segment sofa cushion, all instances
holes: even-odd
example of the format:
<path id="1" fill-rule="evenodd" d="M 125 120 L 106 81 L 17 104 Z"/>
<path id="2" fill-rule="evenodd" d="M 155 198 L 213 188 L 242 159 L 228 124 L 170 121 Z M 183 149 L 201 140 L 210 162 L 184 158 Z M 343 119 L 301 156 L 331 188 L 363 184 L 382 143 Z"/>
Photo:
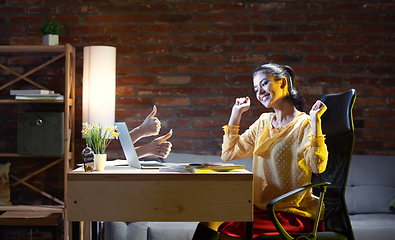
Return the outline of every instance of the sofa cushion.
<path id="1" fill-rule="evenodd" d="M 390 213 L 389 204 L 392 200 L 395 193 L 395 175 L 393 173 L 395 162 L 395 156 L 375 156 L 353 155 L 350 167 L 346 192 L 346 200 L 349 212 L 349 214 L 370 213 Z"/>
<path id="2" fill-rule="evenodd" d="M 395 233 L 395 214 L 358 214 L 350 216 L 350 218 L 354 234 L 355 239 L 360 240 L 370 240 L 374 239 L 387 240 L 394 239 Z"/>

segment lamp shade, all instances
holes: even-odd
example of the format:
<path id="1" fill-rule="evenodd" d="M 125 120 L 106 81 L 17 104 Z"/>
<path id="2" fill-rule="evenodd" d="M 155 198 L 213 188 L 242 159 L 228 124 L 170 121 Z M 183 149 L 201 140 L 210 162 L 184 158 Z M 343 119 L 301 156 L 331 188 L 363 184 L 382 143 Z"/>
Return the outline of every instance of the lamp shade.
<path id="1" fill-rule="evenodd" d="M 89 46 L 84 47 L 83 68 L 83 122 L 100 124 L 102 126 L 114 126 L 115 120 L 115 109 L 116 87 L 116 48 L 108 46 Z"/>

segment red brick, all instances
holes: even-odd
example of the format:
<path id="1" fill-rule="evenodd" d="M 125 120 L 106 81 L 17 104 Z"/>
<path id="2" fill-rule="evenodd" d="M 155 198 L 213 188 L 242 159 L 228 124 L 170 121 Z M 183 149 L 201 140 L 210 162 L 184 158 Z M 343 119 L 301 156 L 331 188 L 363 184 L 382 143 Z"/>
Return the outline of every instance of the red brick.
<path id="1" fill-rule="evenodd" d="M 215 97 L 207 97 L 205 98 L 197 98 L 193 99 L 192 104 L 198 106 L 225 106 L 227 103 L 227 98 Z"/>
<path id="2" fill-rule="evenodd" d="M 147 63 L 153 63 L 154 59 L 150 57 L 146 57 L 138 55 L 128 55 L 124 56 L 118 57 L 117 63 L 119 64 L 124 63 L 130 64 Z"/>
<path id="3" fill-rule="evenodd" d="M 176 110 L 176 116 L 180 118 L 191 118 L 200 117 L 198 118 L 205 117 L 210 117 L 211 115 L 212 114 L 210 109 L 202 108 L 203 109 L 196 108 L 192 108 L 184 109 L 180 108 Z"/>
<path id="4" fill-rule="evenodd" d="M 263 35 L 253 34 L 241 34 L 237 35 L 234 35 L 232 39 L 234 40 L 232 41 L 236 43 L 239 42 L 249 42 L 247 43 L 256 42 L 267 42 L 267 37 Z"/>
<path id="5" fill-rule="evenodd" d="M 137 47 L 137 51 L 143 53 L 160 53 L 171 52 L 171 46 L 167 45 L 146 45 L 144 46 L 139 46 Z"/>
<path id="6" fill-rule="evenodd" d="M 348 85 L 378 85 L 379 80 L 378 78 L 366 77 L 346 77 L 345 80 L 345 84 Z"/>
<path id="7" fill-rule="evenodd" d="M 83 43 L 90 44 L 115 44 L 117 40 L 117 36 L 111 35 L 113 36 L 84 36 L 82 40 L 83 40 Z"/>
<path id="8" fill-rule="evenodd" d="M 130 96 L 135 94 L 135 91 L 133 87 L 117 87 L 116 90 L 116 95 L 126 95 Z"/>
<path id="9" fill-rule="evenodd" d="M 197 22 L 227 22 L 225 21 L 229 18 L 229 14 L 227 13 L 199 13 L 194 15 L 194 21 Z"/>
<path id="10" fill-rule="evenodd" d="M 197 55 L 192 58 L 194 58 L 194 62 L 197 63 L 207 62 L 210 63 L 225 63 L 229 60 L 224 56 L 220 55 Z"/>
<path id="11" fill-rule="evenodd" d="M 132 53 L 136 52 L 135 51 L 135 47 L 134 46 L 122 45 L 116 45 L 116 50 L 117 54 Z"/>
<path id="12" fill-rule="evenodd" d="M 226 77 L 224 76 L 195 76 L 192 81 L 198 84 L 222 84 L 227 83 Z"/>
<path id="13" fill-rule="evenodd" d="M 211 88 L 207 87 L 178 87 L 180 88 L 176 88 L 175 90 L 178 95 L 184 95 L 188 96 L 193 95 L 199 95 L 203 96 L 204 95 L 206 96 L 210 94 L 211 92 Z"/>
<path id="14" fill-rule="evenodd" d="M 325 25 L 311 24 L 308 24 L 304 25 L 297 25 L 293 27 L 293 31 L 304 32 L 311 32 L 315 33 L 322 32 L 326 32 L 326 27 Z"/>
<path id="15" fill-rule="evenodd" d="M 20 6 L 19 7 L 17 6 L 10 6 L 2 5 L 0 8 L 0 14 L 19 14 L 24 12 L 24 8 Z"/>
<path id="16" fill-rule="evenodd" d="M 327 76 L 321 76 L 313 77 L 308 80 L 309 85 L 324 85 L 322 84 L 328 85 L 332 85 L 330 86 L 337 85 L 341 85 L 342 83 L 342 78 L 337 76 L 329 76 L 325 75 Z"/>
<path id="17" fill-rule="evenodd" d="M 338 3 L 336 4 L 328 5 L 326 8 L 327 11 L 345 11 L 343 10 L 350 11 L 354 11 L 359 9 L 359 4 L 348 4 Z"/>
<path id="18" fill-rule="evenodd" d="M 144 66 L 140 68 L 141 72 L 144 73 L 156 74 L 165 73 L 173 73 L 175 71 L 175 67 L 171 66 Z"/>
<path id="19" fill-rule="evenodd" d="M 236 96 L 245 95 L 251 93 L 252 85 L 249 87 L 239 87 L 241 86 L 233 87 L 218 87 L 214 89 L 214 93 L 218 94 L 219 95 L 227 95 Z"/>
<path id="20" fill-rule="evenodd" d="M 358 63 L 369 64 L 373 64 L 377 62 L 377 61 L 375 56 L 353 55 L 346 55 L 348 56 L 343 56 L 343 62 L 346 63 L 354 63 L 354 64 Z"/>
<path id="21" fill-rule="evenodd" d="M 361 97 L 362 96 L 358 97 L 357 98 L 355 105 L 358 106 L 383 106 L 384 101 L 383 98 L 377 97 L 367 97 L 369 98 Z"/>
<path id="22" fill-rule="evenodd" d="M 342 15 L 340 14 L 326 13 L 323 13 L 319 14 L 309 14 L 307 17 L 307 22 L 315 22 L 313 21 L 322 22 L 340 22 L 342 19 Z"/>
<path id="23" fill-rule="evenodd" d="M 157 36 L 157 39 L 159 43 L 164 42 L 170 42 L 174 43 L 179 42 L 192 42 L 192 36 L 184 35 L 170 35 L 168 36 Z"/>
<path id="24" fill-rule="evenodd" d="M 381 146 L 380 142 L 356 139 L 355 141 L 354 148 L 355 149 L 364 149 L 362 150 L 371 149 L 380 149 L 381 147 Z"/>
<path id="25" fill-rule="evenodd" d="M 309 44 L 311 45 L 301 44 L 293 44 L 288 47 L 290 47 L 292 51 L 297 52 L 316 52 L 321 53 L 325 52 L 325 47 L 321 45 L 315 45 Z"/>
<path id="26" fill-rule="evenodd" d="M 227 124 L 227 122 L 218 120 L 206 119 L 195 119 L 197 120 L 193 120 L 193 127 L 196 128 L 206 128 L 221 127 Z M 221 134 L 223 134 L 223 132 L 221 129 Z"/>
<path id="27" fill-rule="evenodd" d="M 302 14 L 290 13 L 285 14 L 281 13 L 282 14 L 273 14 L 270 18 L 271 21 L 276 22 L 295 22 L 302 21 L 304 17 Z"/>
<path id="28" fill-rule="evenodd" d="M 274 34 L 270 36 L 270 40 L 271 42 L 280 43 L 288 43 L 303 42 L 304 40 L 304 35 L 298 34 Z"/>
<path id="29" fill-rule="evenodd" d="M 157 20 L 161 22 L 169 22 L 174 23 L 187 22 L 191 20 L 192 18 L 192 16 L 188 14 L 159 14 L 161 15 L 157 15 Z"/>
<path id="30" fill-rule="evenodd" d="M 154 82 L 153 81 L 151 77 L 120 77 L 119 79 L 118 77 L 117 84 L 118 86 L 123 85 L 150 85 Z"/>
<path id="31" fill-rule="evenodd" d="M 377 108 L 367 108 L 369 109 L 365 109 L 365 115 L 366 117 L 381 118 L 379 117 L 388 118 L 394 118 L 395 116 L 395 109 Z M 395 136 L 394 134 L 393 136 Z"/>
<path id="32" fill-rule="evenodd" d="M 340 59 L 338 56 L 322 55 L 308 55 L 310 56 L 306 56 L 306 61 L 309 62 L 314 62 L 331 63 L 338 63 Z"/>
<path id="33" fill-rule="evenodd" d="M 388 15 L 384 14 L 382 17 L 385 22 L 395 22 L 395 15 Z"/>
<path id="34" fill-rule="evenodd" d="M 178 32 L 211 32 L 211 25 L 207 24 L 181 24 L 176 26 L 178 27 L 176 28 Z"/>
<path id="35" fill-rule="evenodd" d="M 346 21 L 353 22 L 357 21 L 358 22 L 368 21 L 369 23 L 373 22 L 377 21 L 376 22 L 380 20 L 379 15 L 380 14 L 374 13 L 347 13 L 349 14 L 345 14 Z"/>
<path id="36" fill-rule="evenodd" d="M 367 138 L 382 139 L 389 139 L 393 138 L 394 135 L 395 137 L 395 131 L 391 131 L 387 130 L 383 131 L 375 130 L 365 130 L 364 133 L 363 137 Z"/>
<path id="37" fill-rule="evenodd" d="M 359 35 L 355 34 L 353 35 L 349 35 L 345 38 L 347 38 L 347 42 L 352 43 L 379 43 L 381 40 L 381 36 L 371 35 Z"/>
<path id="38" fill-rule="evenodd" d="M 389 120 L 385 122 L 385 127 L 388 128 L 395 128 L 395 120 Z"/>
<path id="39" fill-rule="evenodd" d="M 126 25 L 109 25 L 107 26 L 103 26 L 103 33 L 136 33 L 137 29 L 137 27 L 136 26 Z"/>
<path id="40" fill-rule="evenodd" d="M 190 120 L 178 119 L 170 121 L 165 121 L 161 120 L 162 126 L 168 128 L 186 128 L 190 126 Z"/>
<path id="41" fill-rule="evenodd" d="M 190 105 L 190 100 L 187 98 L 174 98 L 168 97 L 170 98 L 155 98 L 155 104 L 158 106 L 186 106 Z"/>
<path id="42" fill-rule="evenodd" d="M 330 67 L 331 71 L 338 73 L 359 73 L 363 72 L 363 67 L 359 66 L 341 65 L 337 65 L 339 66 L 332 66 Z"/>
<path id="43" fill-rule="evenodd" d="M 331 35 L 319 34 L 315 34 L 313 35 L 307 35 L 307 39 L 308 41 L 317 42 L 331 42 L 329 43 L 338 42 L 342 42 L 342 36 L 340 35 Z"/>
<path id="44" fill-rule="evenodd" d="M 332 24 L 331 26 L 332 30 L 336 33 L 363 33 L 364 31 L 361 25 L 355 24 Z"/>
<path id="45" fill-rule="evenodd" d="M 347 44 L 341 44 L 339 45 L 327 45 L 327 48 L 329 52 L 340 53 L 359 53 L 363 51 L 362 46 Z"/>
<path id="46" fill-rule="evenodd" d="M 9 39 L 9 44 L 12 45 L 42 45 L 43 40 L 42 37 L 12 37 L 10 38 Z"/>
<path id="47" fill-rule="evenodd" d="M 266 15 L 265 14 L 245 13 L 234 13 L 236 14 L 232 14 L 232 20 L 235 22 L 255 21 L 262 21 L 266 19 Z"/>
<path id="48" fill-rule="evenodd" d="M 382 80 L 383 85 L 394 86 L 395 86 L 395 78 L 388 77 L 384 77 Z"/>
<path id="49" fill-rule="evenodd" d="M 155 42 L 155 37 L 152 35 L 123 35 L 119 37 L 121 43 L 136 42 Z"/>
<path id="50" fill-rule="evenodd" d="M 100 27 L 98 26 L 67 26 L 65 29 L 68 34 L 73 33 L 80 33 L 87 34 L 100 33 Z"/>
<path id="51" fill-rule="evenodd" d="M 379 3 L 375 4 L 364 4 L 362 7 L 363 10 L 368 11 L 391 11 L 395 10 L 395 4 L 391 3 L 386 3 L 388 4 L 382 3 Z"/>
<path id="52" fill-rule="evenodd" d="M 140 95 L 154 95 L 158 96 L 165 95 L 171 95 L 173 93 L 173 89 L 171 88 L 160 88 L 157 87 L 153 88 L 139 88 L 138 93 Z"/>
<path id="53" fill-rule="evenodd" d="M 115 15 L 108 15 L 104 16 L 85 16 L 84 18 L 84 22 L 90 24 L 108 23 L 113 23 L 117 21 L 117 16 Z"/>
<path id="54" fill-rule="evenodd" d="M 116 102 L 117 106 L 143 106 L 147 105 L 151 106 L 153 105 L 152 100 L 151 98 L 138 98 L 132 97 L 134 98 L 119 97 Z"/>
<path id="55" fill-rule="evenodd" d="M 247 6 L 247 4 L 245 3 L 230 3 L 224 2 L 226 3 L 212 3 L 212 9 L 215 11 L 224 11 L 241 10 L 245 10 Z"/>
<path id="56" fill-rule="evenodd" d="M 388 149 L 395 149 L 395 141 L 387 141 L 384 143 L 384 147 Z"/>
<path id="57" fill-rule="evenodd" d="M 250 32 L 250 25 L 246 24 L 216 24 L 214 27 L 214 28 L 216 31 L 225 32 Z"/>
<path id="58" fill-rule="evenodd" d="M 251 5 L 251 8 L 255 11 L 265 11 L 280 10 L 284 10 L 286 6 L 286 4 L 284 3 L 278 3 L 272 2 L 274 3 L 255 3 Z"/>
<path id="59" fill-rule="evenodd" d="M 151 22 L 155 21 L 155 15 L 151 14 L 138 14 L 134 15 L 135 14 L 131 15 L 122 15 L 120 16 L 120 20 L 123 22 L 138 22 L 136 23 L 143 22 Z"/>
<path id="60" fill-rule="evenodd" d="M 322 10 L 322 8 L 321 4 L 316 4 L 308 3 L 306 4 L 292 4 L 291 7 L 292 10 L 307 10 L 311 11 L 318 10 Z"/>
<path id="61" fill-rule="evenodd" d="M 168 108 L 160 107 L 159 109 L 157 106 L 157 110 L 158 110 L 155 116 L 161 119 L 162 127 L 162 128 L 161 132 L 165 128 L 167 128 L 163 123 L 162 117 L 163 118 L 168 118 L 172 116 L 173 116 L 173 111 Z M 143 118 L 143 121 L 152 111 L 152 107 L 154 106 L 150 106 L 150 107 L 138 109 L 137 116 Z M 166 133 L 168 132 L 166 129 Z M 161 134 L 160 132 L 160 136 Z"/>
<path id="62" fill-rule="evenodd" d="M 224 66 L 220 66 L 216 67 L 216 71 L 222 73 L 250 73 L 252 70 L 251 66 L 245 65 L 222 65 Z"/>
<path id="63" fill-rule="evenodd" d="M 181 140 L 174 140 L 172 139 L 171 141 L 172 145 L 172 149 L 192 149 L 194 145 L 193 141 Z"/>
<path id="64" fill-rule="evenodd" d="M 251 84 L 251 87 L 253 82 L 252 77 L 252 73 L 249 75 L 238 75 L 233 77 L 232 79 L 232 83 L 236 85 L 247 85 Z"/>
<path id="65" fill-rule="evenodd" d="M 17 26 L 10 27 L 0 26 L 0 32 L 4 35 L 23 35 L 25 32 L 25 28 L 23 27 L 15 27 Z"/>
<path id="66" fill-rule="evenodd" d="M 21 17 L 9 17 L 8 23 L 9 22 L 11 24 L 42 24 L 42 17 L 36 16 L 25 16 Z"/>
<path id="67" fill-rule="evenodd" d="M 365 52 L 368 53 L 384 53 L 395 52 L 395 46 L 386 45 L 388 46 L 380 45 L 367 45 L 369 46 L 365 46 Z"/>
<path id="68" fill-rule="evenodd" d="M 174 137 L 187 138 L 211 138 L 211 136 L 210 131 L 200 130 L 196 130 L 184 129 L 181 131 L 175 131 L 173 135 Z"/>
<path id="69" fill-rule="evenodd" d="M 248 47 L 246 46 L 228 45 L 218 45 L 214 47 L 214 52 L 232 53 L 235 53 L 248 52 Z"/>
<path id="70" fill-rule="evenodd" d="M 395 88 L 393 87 L 369 87 L 368 91 L 369 95 L 380 96 L 394 96 L 395 94 Z"/>
<path id="71" fill-rule="evenodd" d="M 190 65 L 186 65 L 184 66 L 178 66 L 177 68 L 179 72 L 184 73 L 212 73 L 214 68 L 212 67 L 214 66 L 206 66 Z"/>
<path id="72" fill-rule="evenodd" d="M 116 71 L 116 73 L 117 75 L 132 74 L 136 73 L 137 67 L 135 66 L 117 66 Z"/>
<path id="73" fill-rule="evenodd" d="M 385 56 L 380 56 L 379 58 L 380 62 L 385 63 L 394 63 L 395 61 L 395 56 L 387 55 L 383 55 Z"/>
<path id="74" fill-rule="evenodd" d="M 253 47 L 254 51 L 265 52 L 279 51 L 279 52 L 284 50 L 285 46 L 286 45 L 269 44 L 265 44 L 263 45 L 257 45 Z"/>
<path id="75" fill-rule="evenodd" d="M 367 73 L 372 74 L 381 74 L 379 75 L 388 74 L 394 74 L 395 72 L 395 68 L 394 68 L 391 66 L 381 66 L 383 67 L 379 66 L 381 67 L 367 67 Z"/>
<path id="76" fill-rule="evenodd" d="M 390 107 L 394 108 L 395 106 L 395 98 L 387 98 L 386 101 L 387 106 Z"/>
<path id="77" fill-rule="evenodd" d="M 154 11 L 167 11 L 172 9 L 172 6 L 168 4 L 140 4 L 139 8 L 139 11 L 145 11 L 149 12 Z"/>
<path id="78" fill-rule="evenodd" d="M 143 25 L 139 27 L 139 31 L 142 33 L 169 33 L 174 31 L 174 25 L 166 24 L 152 24 L 150 25 Z"/>
<path id="79" fill-rule="evenodd" d="M 366 33 L 385 33 L 390 34 L 394 32 L 395 32 L 395 26 L 391 26 L 386 24 L 387 25 L 382 24 L 384 25 L 367 25 L 366 28 Z"/>
<path id="80" fill-rule="evenodd" d="M 155 62 L 158 63 L 174 63 L 187 64 L 191 62 L 191 61 L 189 56 L 181 56 L 167 55 L 165 56 L 161 56 L 155 57 Z"/>
<path id="81" fill-rule="evenodd" d="M 266 59 L 265 55 L 233 55 L 231 58 L 231 62 L 241 62 L 258 63 L 262 63 L 266 61 Z"/>
<path id="82" fill-rule="evenodd" d="M 158 84 L 168 84 L 175 85 L 173 84 L 180 85 L 186 85 L 190 83 L 191 81 L 191 77 L 189 76 L 157 76 L 157 80 Z"/>
<path id="83" fill-rule="evenodd" d="M 66 12 L 77 13 L 97 13 L 99 11 L 97 7 L 92 5 L 71 5 L 69 6 L 65 6 L 65 8 Z"/>
<path id="84" fill-rule="evenodd" d="M 328 70 L 327 67 L 320 65 L 295 65 L 294 64 L 293 69 L 296 75 L 300 74 L 315 73 L 327 73 Z"/>
<path id="85" fill-rule="evenodd" d="M 185 12 L 186 11 L 205 11 L 210 9 L 210 4 L 208 3 L 181 3 L 183 4 L 178 4 L 176 5 L 176 9 L 179 11 Z"/>
<path id="86" fill-rule="evenodd" d="M 214 35 L 210 34 L 212 35 L 195 35 L 194 42 L 199 43 L 226 43 L 229 41 L 229 37 L 225 35 Z"/>
<path id="87" fill-rule="evenodd" d="M 210 52 L 210 46 L 200 46 L 191 45 L 187 46 L 178 47 L 175 49 L 179 52 L 186 53 L 195 53 Z"/>

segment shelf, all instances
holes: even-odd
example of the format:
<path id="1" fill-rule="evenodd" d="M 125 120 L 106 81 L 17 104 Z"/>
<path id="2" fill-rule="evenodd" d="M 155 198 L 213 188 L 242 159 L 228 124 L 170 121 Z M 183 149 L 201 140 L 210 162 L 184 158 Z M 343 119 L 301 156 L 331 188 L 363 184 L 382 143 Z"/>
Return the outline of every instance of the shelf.
<path id="1" fill-rule="evenodd" d="M 14 103 L 18 104 L 19 103 L 28 103 L 26 104 L 35 103 L 64 103 L 64 101 L 62 100 L 22 100 L 6 99 L 1 99 L 0 102 L 0 104 L 5 104 Z"/>
<path id="2" fill-rule="evenodd" d="M 12 53 L 19 52 L 64 52 L 67 46 L 63 45 L 52 46 L 36 45 L 3 45 L 1 46 L 0 47 L 0 52 L 8 52 Z"/>

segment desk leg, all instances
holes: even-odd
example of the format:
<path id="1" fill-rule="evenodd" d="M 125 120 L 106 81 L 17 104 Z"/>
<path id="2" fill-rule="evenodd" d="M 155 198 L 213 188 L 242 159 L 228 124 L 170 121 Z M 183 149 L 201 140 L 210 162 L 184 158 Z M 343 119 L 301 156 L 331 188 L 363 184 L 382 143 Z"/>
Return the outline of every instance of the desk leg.
<path id="1" fill-rule="evenodd" d="M 253 240 L 253 222 L 246 222 L 245 226 L 246 236 L 246 240 Z"/>

